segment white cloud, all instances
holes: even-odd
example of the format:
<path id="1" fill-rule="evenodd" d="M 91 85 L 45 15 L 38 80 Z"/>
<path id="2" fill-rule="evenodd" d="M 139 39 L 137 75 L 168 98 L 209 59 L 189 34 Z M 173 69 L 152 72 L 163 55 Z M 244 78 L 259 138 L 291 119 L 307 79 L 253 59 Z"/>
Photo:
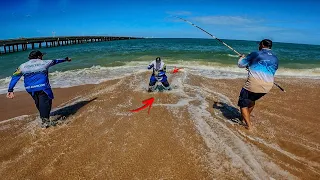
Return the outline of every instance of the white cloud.
<path id="1" fill-rule="evenodd" d="M 242 31 L 253 32 L 251 31 L 260 32 L 271 32 L 278 31 L 276 32 L 288 30 L 287 28 L 277 27 L 270 26 L 258 25 L 250 25 L 252 26 L 248 26 L 238 27 L 237 29 Z"/>
<path id="2" fill-rule="evenodd" d="M 264 20 L 256 20 L 243 17 L 239 16 L 200 16 L 198 17 L 194 17 L 193 16 L 192 21 L 198 22 L 202 24 L 206 24 L 223 25 L 245 25 L 259 23 L 263 21 Z"/>
<path id="3" fill-rule="evenodd" d="M 168 13 L 166 14 L 172 15 L 181 16 L 188 15 L 192 15 L 192 12 L 188 11 L 170 11 L 165 13 Z"/>
<path id="4" fill-rule="evenodd" d="M 207 26 L 204 28 L 209 30 L 213 28 L 216 30 L 220 29 L 222 31 L 226 30 L 232 34 L 236 35 L 232 33 L 241 34 L 245 34 L 247 37 L 249 34 L 254 35 L 263 35 L 267 34 L 280 33 L 288 31 L 288 28 L 286 28 L 279 26 L 272 26 L 265 23 L 268 22 L 264 19 L 253 19 L 240 16 L 197 16 L 199 17 L 194 17 L 190 18 L 192 23 L 193 22 L 197 24 L 202 24 Z"/>
<path id="5" fill-rule="evenodd" d="M 273 39 L 277 41 L 288 41 L 288 42 L 292 41 L 292 37 L 304 37 L 303 33 L 299 29 L 294 29 L 279 25 L 273 24 L 269 24 L 267 19 L 256 19 L 248 18 L 240 16 L 199 16 L 195 17 L 190 17 L 185 19 L 189 20 L 203 28 L 209 32 L 211 32 L 221 38 L 222 37 L 228 39 L 241 39 L 254 40 L 258 40 L 262 38 L 266 38 Z"/>

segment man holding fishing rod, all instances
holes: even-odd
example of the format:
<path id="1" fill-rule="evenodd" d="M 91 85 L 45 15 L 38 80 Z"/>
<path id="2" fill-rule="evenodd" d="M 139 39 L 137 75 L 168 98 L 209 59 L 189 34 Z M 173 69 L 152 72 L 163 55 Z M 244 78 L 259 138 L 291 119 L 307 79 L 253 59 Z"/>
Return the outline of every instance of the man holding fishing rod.
<path id="1" fill-rule="evenodd" d="M 247 68 L 248 72 L 248 77 L 240 93 L 238 104 L 240 108 L 242 118 L 245 122 L 248 129 L 252 129 L 252 125 L 250 119 L 250 114 L 254 108 L 255 104 L 255 101 L 259 99 L 271 90 L 273 86 L 274 82 L 274 77 L 275 73 L 278 68 L 278 59 L 271 50 L 272 46 L 272 41 L 268 39 L 263 39 L 259 44 L 259 51 L 253 52 L 247 56 L 241 55 L 238 61 L 238 67 L 243 68 Z"/>
<path id="2" fill-rule="evenodd" d="M 247 129 L 251 129 L 252 127 L 250 120 L 250 114 L 254 108 L 255 104 L 255 101 L 259 99 L 271 90 L 274 84 L 281 90 L 284 92 L 286 91 L 276 83 L 274 81 L 274 77 L 275 73 L 278 68 L 278 59 L 271 50 L 272 46 L 272 41 L 268 39 L 262 40 L 259 44 L 259 51 L 251 53 L 246 57 L 235 50 L 224 42 L 205 30 L 189 21 L 182 18 L 176 16 L 176 18 L 180 19 L 199 29 L 213 38 L 217 40 L 221 43 L 240 56 L 238 63 L 238 67 L 242 68 L 246 68 L 248 71 L 248 77 L 243 88 L 242 89 L 239 96 L 238 105 L 240 108 L 242 120 L 247 124 Z"/>

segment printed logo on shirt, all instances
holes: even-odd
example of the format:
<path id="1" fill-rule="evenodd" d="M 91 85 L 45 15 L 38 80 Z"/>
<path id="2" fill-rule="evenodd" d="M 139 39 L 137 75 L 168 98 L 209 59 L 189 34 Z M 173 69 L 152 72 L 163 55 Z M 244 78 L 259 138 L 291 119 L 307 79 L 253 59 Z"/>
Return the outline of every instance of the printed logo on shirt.
<path id="1" fill-rule="evenodd" d="M 269 60 L 262 60 L 257 63 L 263 66 L 270 72 L 274 74 L 276 70 L 276 66 L 273 61 Z"/>
<path id="2" fill-rule="evenodd" d="M 45 84 L 40 84 L 38 85 L 30 86 L 24 87 L 27 89 L 36 88 L 45 86 Z"/>

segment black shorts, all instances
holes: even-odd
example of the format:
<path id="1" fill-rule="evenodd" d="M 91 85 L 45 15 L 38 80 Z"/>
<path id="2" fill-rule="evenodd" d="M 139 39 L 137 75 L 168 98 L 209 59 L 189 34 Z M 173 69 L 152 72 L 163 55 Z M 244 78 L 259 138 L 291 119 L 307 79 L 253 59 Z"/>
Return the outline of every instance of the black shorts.
<path id="1" fill-rule="evenodd" d="M 264 96 L 267 93 L 257 93 L 251 92 L 243 88 L 242 89 L 240 93 L 238 104 L 239 107 L 241 108 L 245 107 L 249 107 L 253 104 L 252 103 Z"/>

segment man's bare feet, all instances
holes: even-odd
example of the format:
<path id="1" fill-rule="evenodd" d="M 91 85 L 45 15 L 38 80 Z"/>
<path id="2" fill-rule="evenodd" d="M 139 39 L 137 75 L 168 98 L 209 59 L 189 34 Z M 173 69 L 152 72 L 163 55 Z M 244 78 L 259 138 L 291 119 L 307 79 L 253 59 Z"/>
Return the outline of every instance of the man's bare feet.
<path id="1" fill-rule="evenodd" d="M 243 120 L 242 119 L 242 124 L 247 130 L 251 130 L 252 128 L 252 124 L 250 124 L 252 123 L 248 124 Z"/>
<path id="2" fill-rule="evenodd" d="M 246 129 L 250 131 L 251 129 L 252 131 L 252 126 L 251 125 L 249 126 L 245 126 Z"/>

